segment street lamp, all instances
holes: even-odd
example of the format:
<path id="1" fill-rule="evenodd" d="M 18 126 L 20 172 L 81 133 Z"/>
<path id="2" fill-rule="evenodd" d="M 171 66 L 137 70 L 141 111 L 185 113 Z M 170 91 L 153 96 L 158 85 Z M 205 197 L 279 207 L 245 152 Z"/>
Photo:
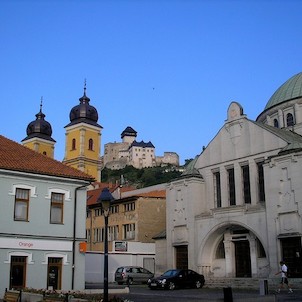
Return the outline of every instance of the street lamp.
<path id="1" fill-rule="evenodd" d="M 104 218 L 105 225 L 104 234 L 104 298 L 103 302 L 108 302 L 108 220 L 111 201 L 114 200 L 114 199 L 108 188 L 104 188 L 101 193 L 98 199 L 98 202 L 100 202 L 102 207 Z"/>

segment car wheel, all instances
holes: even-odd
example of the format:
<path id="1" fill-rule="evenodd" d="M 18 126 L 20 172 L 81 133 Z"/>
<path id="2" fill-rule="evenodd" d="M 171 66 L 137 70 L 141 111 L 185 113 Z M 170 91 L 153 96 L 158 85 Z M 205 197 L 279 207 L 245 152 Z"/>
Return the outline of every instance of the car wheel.
<path id="1" fill-rule="evenodd" d="M 129 285 L 132 285 L 133 283 L 133 279 L 131 278 L 130 277 L 127 281 L 128 286 Z"/>
<path id="2" fill-rule="evenodd" d="M 170 282 L 168 285 L 168 289 L 170 290 L 174 290 L 176 287 L 174 282 Z"/>
<path id="3" fill-rule="evenodd" d="M 197 280 L 195 283 L 195 288 L 199 289 L 200 288 L 201 288 L 203 284 L 202 283 L 200 280 Z"/>

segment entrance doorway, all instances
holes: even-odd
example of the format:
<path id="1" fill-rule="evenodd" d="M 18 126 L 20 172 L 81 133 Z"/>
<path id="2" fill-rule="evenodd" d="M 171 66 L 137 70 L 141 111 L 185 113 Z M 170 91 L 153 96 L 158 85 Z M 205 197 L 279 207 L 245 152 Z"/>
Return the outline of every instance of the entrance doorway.
<path id="1" fill-rule="evenodd" d="M 236 270 L 236 277 L 251 277 L 251 265 L 250 252 L 250 248 L 249 241 L 247 240 L 242 240 L 238 241 L 234 241 L 235 249 L 235 256 L 236 262 L 235 260 Z"/>
<path id="2" fill-rule="evenodd" d="M 291 237 L 289 238 L 285 238 L 281 239 L 282 255 L 282 259 L 286 264 L 288 267 L 289 276 L 291 277 L 300 278 L 302 277 L 302 254 L 301 241 L 301 237 Z"/>
<path id="3" fill-rule="evenodd" d="M 182 245 L 184 246 L 177 246 L 175 247 L 176 251 L 176 268 L 181 269 L 188 269 L 188 249 L 187 245 Z"/>
<path id="4" fill-rule="evenodd" d="M 48 258 L 48 269 L 47 288 L 49 289 L 56 290 L 60 290 L 61 288 L 61 284 L 62 264 L 62 258 L 58 258 L 54 257 L 55 258 Z"/>
<path id="5" fill-rule="evenodd" d="M 10 277 L 10 289 L 15 288 L 17 289 L 24 288 L 26 283 L 26 269 L 27 257 L 25 256 L 12 256 L 11 258 Z"/>

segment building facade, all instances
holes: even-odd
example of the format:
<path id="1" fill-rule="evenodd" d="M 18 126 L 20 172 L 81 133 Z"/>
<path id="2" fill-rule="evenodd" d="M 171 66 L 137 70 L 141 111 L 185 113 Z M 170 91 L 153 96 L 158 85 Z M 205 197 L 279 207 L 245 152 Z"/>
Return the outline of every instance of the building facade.
<path id="1" fill-rule="evenodd" d="M 302 117 L 302 72 L 289 79 L 273 95 L 256 121 L 248 119 L 239 103 L 232 102 L 227 111 L 227 119 L 221 128 L 202 153 L 191 162 L 182 176 L 167 185 L 167 215 L 166 238 L 167 267 L 189 267 L 203 274 L 208 278 L 272 278 L 278 270 L 279 260 L 284 260 L 289 268 L 292 278 L 302 278 L 302 251 L 301 247 L 302 225 L 302 139 L 301 135 Z"/>
<path id="2" fill-rule="evenodd" d="M 150 243 L 154 243 L 153 236 L 159 232 L 165 227 L 166 219 L 166 193 L 164 185 L 159 185 L 141 189 L 128 191 L 123 191 L 119 186 L 111 190 L 115 200 L 111 203 L 108 227 L 108 240 L 109 242 L 108 247 L 110 252 L 115 252 L 118 245 L 125 245 L 129 242 Z M 101 204 L 97 201 L 105 184 L 99 187 L 101 188 L 88 191 L 86 227 L 87 241 L 87 249 L 90 251 L 104 251 L 104 219 Z"/>
<path id="3" fill-rule="evenodd" d="M 81 252 L 85 247 L 85 226 L 86 188 L 94 178 L 76 169 L 67 166 L 59 162 L 23 146 L 0 135 L 0 188 L 1 192 L 0 231 L 0 297 L 4 294 L 5 288 L 21 289 L 25 287 L 39 289 L 83 290 L 85 286 L 85 254 Z"/>

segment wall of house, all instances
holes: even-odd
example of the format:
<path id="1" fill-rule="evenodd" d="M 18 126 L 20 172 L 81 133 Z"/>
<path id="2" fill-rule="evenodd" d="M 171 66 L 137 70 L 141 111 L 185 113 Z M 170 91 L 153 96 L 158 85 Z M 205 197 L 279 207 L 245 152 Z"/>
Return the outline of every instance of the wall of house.
<path id="1" fill-rule="evenodd" d="M 76 215 L 77 219 L 76 230 L 76 240 L 73 246 L 74 221 L 75 189 L 85 183 L 83 182 L 51 177 L 20 174 L 18 173 L 2 172 L 0 178 L 1 205 L 0 218 L 1 224 L 0 247 L 0 298 L 4 292 L 5 288 L 9 288 L 10 284 L 11 256 L 26 256 L 26 278 L 25 287 L 40 288 L 47 288 L 47 275 L 48 261 L 49 257 L 62 258 L 62 269 L 61 288 L 69 291 L 72 287 L 72 279 L 73 263 L 75 273 L 74 288 L 79 290 L 84 289 L 85 285 L 84 275 L 85 267 L 85 256 L 79 252 L 79 242 L 85 241 L 86 187 L 78 191 Z M 24 188 L 30 190 L 29 208 L 28 221 L 14 221 L 14 215 L 15 193 L 16 188 Z M 63 224 L 50 224 L 50 210 L 51 192 L 63 193 L 65 197 L 64 202 L 64 212 Z"/>
<path id="2" fill-rule="evenodd" d="M 121 266 L 139 266 L 144 267 L 152 272 L 156 271 L 155 270 L 155 264 L 152 271 L 150 265 L 146 266 L 146 264 L 155 263 L 155 243 L 149 243 L 127 242 L 127 252 L 116 252 L 118 251 L 109 252 L 108 257 L 108 282 L 114 282 L 114 275 L 117 268 Z M 85 256 L 85 279 L 86 283 L 102 283 L 104 275 L 104 254 L 99 252 L 87 252 Z"/>

